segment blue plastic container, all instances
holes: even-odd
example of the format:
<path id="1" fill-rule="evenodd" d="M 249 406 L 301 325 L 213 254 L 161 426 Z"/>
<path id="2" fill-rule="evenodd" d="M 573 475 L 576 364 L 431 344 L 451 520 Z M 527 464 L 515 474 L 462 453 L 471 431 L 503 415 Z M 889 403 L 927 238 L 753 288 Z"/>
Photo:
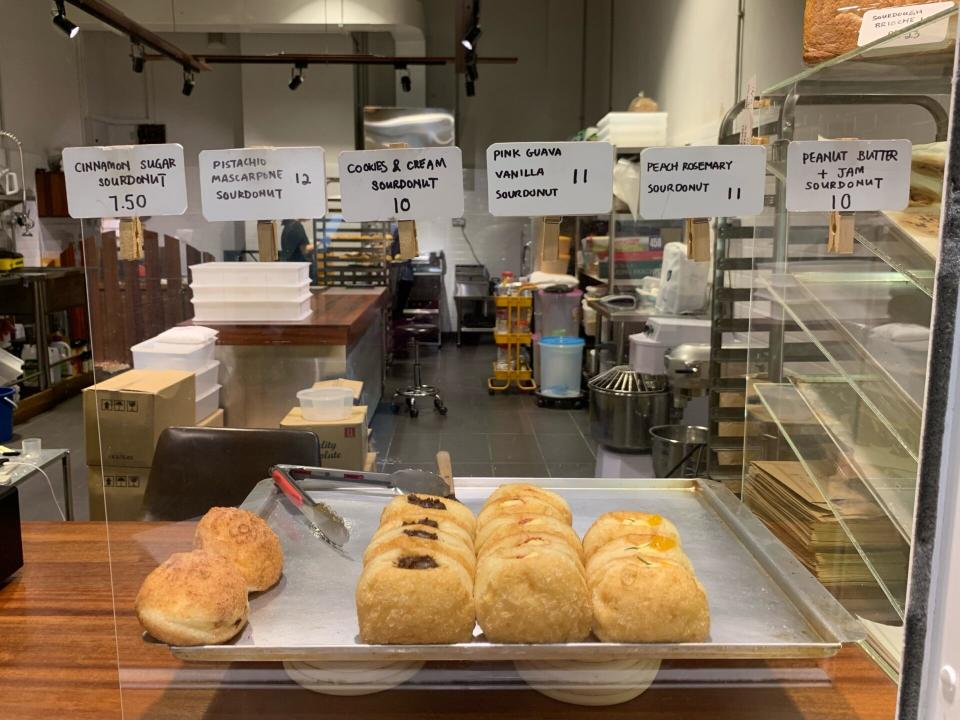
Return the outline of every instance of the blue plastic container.
<path id="1" fill-rule="evenodd" d="M 0 389 L 0 443 L 7 442 L 11 440 L 13 436 L 13 415 L 16 405 L 13 399 L 15 392 L 14 388 L 4 387 Z"/>
<path id="2" fill-rule="evenodd" d="M 582 359 L 585 341 L 578 337 L 545 337 L 539 341 L 540 369 L 540 392 L 543 396 L 557 398 L 571 398 L 580 396 Z"/>

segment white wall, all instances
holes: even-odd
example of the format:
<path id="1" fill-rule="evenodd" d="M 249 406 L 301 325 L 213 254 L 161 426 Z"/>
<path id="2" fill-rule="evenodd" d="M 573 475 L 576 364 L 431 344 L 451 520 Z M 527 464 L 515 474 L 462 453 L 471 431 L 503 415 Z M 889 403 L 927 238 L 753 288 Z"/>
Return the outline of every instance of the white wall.
<path id="1" fill-rule="evenodd" d="M 48 156 L 58 155 L 62 147 L 81 144 L 81 94 L 77 71 L 78 47 L 51 24 L 48 3 L 21 0 L 0 0 L 0 123 L 0 127 L 17 135 L 23 141 L 27 165 L 27 187 L 34 188 L 33 172 L 36 167 L 46 168 Z M 5 139 L 2 144 L 11 163 L 16 155 L 11 142 Z"/>

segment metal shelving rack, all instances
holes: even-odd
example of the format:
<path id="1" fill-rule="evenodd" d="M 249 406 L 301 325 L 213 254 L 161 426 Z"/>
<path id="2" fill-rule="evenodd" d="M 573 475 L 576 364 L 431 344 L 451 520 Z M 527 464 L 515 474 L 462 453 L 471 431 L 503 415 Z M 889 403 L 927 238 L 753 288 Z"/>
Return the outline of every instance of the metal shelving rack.
<path id="1" fill-rule="evenodd" d="M 387 286 L 389 277 L 388 255 L 392 238 L 388 224 L 383 222 L 347 222 L 342 216 L 341 198 L 332 196 L 328 201 L 328 211 L 325 217 L 313 220 L 313 234 L 317 268 L 318 285 L 366 287 Z"/>
<path id="2" fill-rule="evenodd" d="M 919 335 L 931 331 L 937 256 L 887 213 L 856 213 L 855 253 L 840 256 L 827 251 L 828 216 L 824 213 L 791 213 L 786 210 L 786 153 L 793 139 L 907 137 L 914 143 L 946 140 L 954 47 L 923 51 L 900 47 L 886 38 L 809 69 L 753 97 L 753 139 L 767 146 L 768 175 L 764 214 L 751 219 L 719 218 L 716 226 L 711 314 L 710 475 L 751 498 L 755 491 L 748 473 L 754 461 L 785 462 L 799 466 L 815 497 L 820 497 L 847 540 L 835 552 L 862 569 L 838 576 L 830 590 L 857 615 L 896 627 L 906 616 L 907 575 L 918 486 L 931 481 L 921 466 L 920 446 L 925 444 L 923 385 L 928 371 L 925 342 L 905 349 L 884 334 L 906 328 Z M 741 101 L 727 113 L 720 130 L 720 143 L 740 142 L 733 125 L 746 105 Z M 956 7 L 924 22 L 943 24 L 947 37 L 955 37 Z M 789 520 L 766 516 L 775 532 L 788 532 Z M 899 672 L 870 647 L 865 647 L 893 677 Z"/>

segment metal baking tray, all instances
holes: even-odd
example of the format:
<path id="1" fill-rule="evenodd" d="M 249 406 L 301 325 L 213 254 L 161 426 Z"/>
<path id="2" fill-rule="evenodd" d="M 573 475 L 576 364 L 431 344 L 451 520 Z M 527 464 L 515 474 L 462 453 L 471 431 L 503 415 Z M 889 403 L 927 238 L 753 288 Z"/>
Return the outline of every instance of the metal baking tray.
<path id="1" fill-rule="evenodd" d="M 391 496 L 382 490 L 319 491 L 310 495 L 332 506 L 349 524 L 351 537 L 341 552 L 314 536 L 302 515 L 267 480 L 257 485 L 242 507 L 263 515 L 280 537 L 286 555 L 283 577 L 276 587 L 251 597 L 250 621 L 241 634 L 228 644 L 170 648 L 176 657 L 191 661 L 340 661 L 393 660 L 478 661 L 609 659 L 643 656 L 662 658 L 811 658 L 831 656 L 845 643 L 863 639 L 863 629 L 729 490 L 709 480 L 689 479 L 525 479 L 561 493 L 572 507 L 575 529 L 582 535 L 600 514 L 614 509 L 633 509 L 658 513 L 676 523 L 686 552 L 707 592 L 711 615 L 710 640 L 700 643 L 622 644 L 593 641 L 564 644 L 494 644 L 485 642 L 478 627 L 472 642 L 452 645 L 370 645 L 359 643 L 354 592 L 362 567 L 362 554 L 379 523 L 380 512 Z M 504 478 L 457 478 L 457 498 L 476 512 Z"/>

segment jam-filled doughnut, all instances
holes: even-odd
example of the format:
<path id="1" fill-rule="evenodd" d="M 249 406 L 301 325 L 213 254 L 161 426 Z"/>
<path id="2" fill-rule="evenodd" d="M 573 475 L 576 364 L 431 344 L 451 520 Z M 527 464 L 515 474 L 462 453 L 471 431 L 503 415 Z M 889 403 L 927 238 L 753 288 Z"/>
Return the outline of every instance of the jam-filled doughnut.
<path id="1" fill-rule="evenodd" d="M 522 483 L 510 483 L 499 486 L 488 498 L 484 506 L 493 505 L 503 500 L 528 497 L 536 498 L 550 505 L 560 513 L 560 519 L 568 525 L 572 524 L 572 513 L 568 504 L 561 496 L 551 491 L 533 485 Z"/>
<path id="2" fill-rule="evenodd" d="M 583 538 L 583 545 L 585 557 L 589 559 L 597 549 L 614 539 L 626 535 L 661 535 L 679 540 L 679 535 L 676 528 L 671 521 L 657 514 L 633 511 L 613 511 L 601 515 L 591 526 Z"/>

